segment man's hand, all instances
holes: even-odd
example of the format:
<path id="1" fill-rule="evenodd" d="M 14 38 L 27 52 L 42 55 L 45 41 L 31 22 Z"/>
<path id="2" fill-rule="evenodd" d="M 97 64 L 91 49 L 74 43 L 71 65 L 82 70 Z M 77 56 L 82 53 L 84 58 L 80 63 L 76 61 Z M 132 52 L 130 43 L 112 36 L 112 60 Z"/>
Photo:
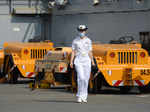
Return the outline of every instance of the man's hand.
<path id="1" fill-rule="evenodd" d="M 73 63 L 71 61 L 70 66 L 72 69 L 73 67 Z"/>
<path id="2" fill-rule="evenodd" d="M 92 66 L 95 66 L 95 64 L 93 60 L 92 62 Z"/>

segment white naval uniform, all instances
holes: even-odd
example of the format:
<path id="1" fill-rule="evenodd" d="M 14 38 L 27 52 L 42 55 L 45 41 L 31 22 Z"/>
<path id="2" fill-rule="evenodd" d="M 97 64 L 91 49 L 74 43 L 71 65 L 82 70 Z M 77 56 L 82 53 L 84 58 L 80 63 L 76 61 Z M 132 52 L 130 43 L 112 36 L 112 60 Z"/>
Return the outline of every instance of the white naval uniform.
<path id="1" fill-rule="evenodd" d="M 73 40 L 72 46 L 72 50 L 76 51 L 75 52 L 75 58 L 74 60 L 75 68 L 77 72 L 77 84 L 78 86 L 77 97 L 84 99 L 87 99 L 88 91 L 88 84 L 90 76 L 91 70 L 91 60 L 89 56 L 89 51 L 93 50 L 92 49 L 92 43 L 90 39 L 86 37 L 87 38 L 80 39 L 82 38 L 78 37 L 77 38 Z"/>

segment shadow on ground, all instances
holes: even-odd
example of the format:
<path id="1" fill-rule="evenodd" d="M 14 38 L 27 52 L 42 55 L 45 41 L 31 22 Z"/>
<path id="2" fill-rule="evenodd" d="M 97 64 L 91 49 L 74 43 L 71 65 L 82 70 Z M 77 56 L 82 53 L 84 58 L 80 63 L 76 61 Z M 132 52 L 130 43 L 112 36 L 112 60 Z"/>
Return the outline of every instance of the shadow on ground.
<path id="1" fill-rule="evenodd" d="M 35 102 L 43 102 L 41 103 L 46 102 L 59 103 L 76 103 L 78 102 L 71 100 L 73 101 L 65 100 L 32 100 Z"/>
<path id="2" fill-rule="evenodd" d="M 128 93 L 121 93 L 119 88 L 107 87 L 103 87 L 101 91 L 100 91 L 95 94 L 96 93 L 91 93 L 90 91 L 89 95 L 103 94 L 104 95 L 133 95 L 146 94 L 150 94 L 150 88 L 147 88 L 141 92 L 137 87 L 133 87 Z M 58 87 L 60 86 L 56 87 L 52 87 L 49 89 L 39 89 L 42 91 L 51 91 L 58 92 L 69 93 L 73 93 L 70 88 L 69 90 L 68 87 L 66 90 L 66 87 L 62 86 Z M 30 79 L 26 80 L 17 80 L 19 81 L 15 84 L 10 84 L 11 85 L 23 84 L 27 85 L 32 82 L 33 82 L 33 79 L 28 80 Z M 30 86 L 26 86 L 24 87 L 31 90 L 32 89 L 28 87 Z M 2 84 L 8 84 L 10 83 L 6 82 L 4 83 Z M 38 89 L 33 89 L 36 90 Z"/>
<path id="3" fill-rule="evenodd" d="M 100 91 L 96 93 L 93 93 L 89 92 L 89 95 L 137 95 L 146 94 L 150 94 L 150 90 L 145 91 L 141 92 L 137 89 L 139 88 L 135 88 L 137 87 L 131 89 L 128 93 L 121 93 L 119 88 L 112 88 L 108 87 L 110 88 L 105 87 L 107 88 L 103 89 Z M 56 92 L 64 93 L 77 94 L 75 93 L 74 93 L 70 90 L 65 89 L 67 88 L 61 87 L 53 87 L 49 89 L 40 89 L 40 91 L 50 91 L 55 93 Z"/>

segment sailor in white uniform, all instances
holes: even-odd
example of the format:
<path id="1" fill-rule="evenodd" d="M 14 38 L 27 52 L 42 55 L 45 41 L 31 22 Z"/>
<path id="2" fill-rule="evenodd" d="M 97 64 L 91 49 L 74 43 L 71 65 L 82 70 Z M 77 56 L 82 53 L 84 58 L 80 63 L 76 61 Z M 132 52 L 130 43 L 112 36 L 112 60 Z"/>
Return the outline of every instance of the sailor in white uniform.
<path id="1" fill-rule="evenodd" d="M 77 94 L 77 102 L 81 103 L 82 102 L 87 102 L 88 90 L 88 86 L 91 70 L 91 64 L 94 65 L 94 63 L 92 53 L 92 42 L 86 35 L 86 31 L 88 28 L 84 25 L 79 25 L 77 29 L 78 29 L 79 33 L 79 36 L 78 36 L 73 40 L 72 45 L 72 54 L 71 58 L 70 63 L 71 68 L 73 68 L 73 60 L 74 62 L 75 68 L 77 72 L 77 87 L 78 85 L 77 91 L 78 89 Z"/>

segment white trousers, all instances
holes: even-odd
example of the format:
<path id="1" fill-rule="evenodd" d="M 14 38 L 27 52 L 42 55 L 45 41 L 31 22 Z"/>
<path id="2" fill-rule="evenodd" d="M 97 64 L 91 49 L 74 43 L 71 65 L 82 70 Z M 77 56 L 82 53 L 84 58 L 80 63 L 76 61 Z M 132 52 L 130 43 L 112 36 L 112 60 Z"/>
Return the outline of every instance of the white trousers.
<path id="1" fill-rule="evenodd" d="M 79 97 L 83 99 L 87 99 L 88 93 L 88 87 L 89 81 L 91 70 L 91 60 L 88 58 L 86 61 L 82 62 L 81 63 L 78 59 L 77 63 L 75 63 L 75 67 L 77 74 L 77 84 L 78 88 L 77 93 L 77 97 Z"/>

